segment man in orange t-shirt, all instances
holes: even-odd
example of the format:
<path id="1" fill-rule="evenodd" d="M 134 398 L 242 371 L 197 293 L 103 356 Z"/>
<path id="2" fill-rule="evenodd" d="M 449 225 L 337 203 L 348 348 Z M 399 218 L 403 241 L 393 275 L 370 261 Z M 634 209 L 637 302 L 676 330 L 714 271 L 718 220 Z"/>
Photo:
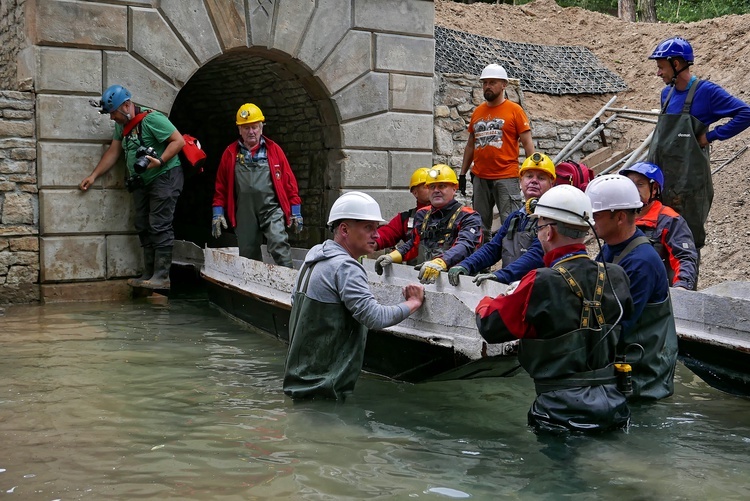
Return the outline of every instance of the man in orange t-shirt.
<path id="1" fill-rule="evenodd" d="M 510 213 L 520 209 L 522 201 L 519 182 L 519 139 L 524 148 L 526 156 L 531 155 L 534 151 L 529 121 L 523 109 L 517 104 L 505 98 L 505 89 L 509 83 L 506 70 L 498 64 L 489 64 L 483 71 L 480 77 L 486 102 L 479 105 L 473 113 L 469 127 L 469 134 L 459 178 L 459 190 L 465 194 L 467 173 L 471 166 L 471 173 L 473 188 L 473 208 L 481 215 L 487 240 L 492 224 L 492 216 L 493 206 L 497 206 L 501 221 L 505 220 Z"/>

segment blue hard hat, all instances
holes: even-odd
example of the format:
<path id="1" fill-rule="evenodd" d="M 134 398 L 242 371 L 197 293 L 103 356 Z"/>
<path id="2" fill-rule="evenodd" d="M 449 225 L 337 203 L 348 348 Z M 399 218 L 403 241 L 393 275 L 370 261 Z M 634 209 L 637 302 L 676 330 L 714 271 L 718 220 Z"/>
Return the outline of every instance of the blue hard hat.
<path id="1" fill-rule="evenodd" d="M 663 41 L 657 46 L 649 57 L 649 59 L 664 59 L 678 57 L 680 57 L 691 64 L 694 60 L 694 56 L 692 47 L 688 41 L 680 37 L 674 37 Z"/>
<path id="2" fill-rule="evenodd" d="M 662 170 L 655 164 L 647 162 L 638 162 L 618 172 L 621 175 L 627 175 L 627 173 L 632 172 L 638 173 L 645 176 L 651 181 L 657 183 L 662 192 L 664 189 L 664 178 Z"/>
<path id="3" fill-rule="evenodd" d="M 112 85 L 105 90 L 102 96 L 100 104 L 101 107 L 100 114 L 106 114 L 113 112 L 126 101 L 131 99 L 132 95 L 127 89 L 120 85 Z"/>

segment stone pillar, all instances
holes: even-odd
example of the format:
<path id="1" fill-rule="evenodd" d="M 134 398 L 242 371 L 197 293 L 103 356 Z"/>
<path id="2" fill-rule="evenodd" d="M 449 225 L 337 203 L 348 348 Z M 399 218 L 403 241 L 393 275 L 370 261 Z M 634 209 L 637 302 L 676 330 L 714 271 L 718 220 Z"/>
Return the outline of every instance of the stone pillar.
<path id="1" fill-rule="evenodd" d="M 29 92 L 0 91 L 0 304 L 39 301 L 38 277 L 39 273 L 38 205 L 36 167 L 36 146 L 34 134 L 34 96 Z"/>

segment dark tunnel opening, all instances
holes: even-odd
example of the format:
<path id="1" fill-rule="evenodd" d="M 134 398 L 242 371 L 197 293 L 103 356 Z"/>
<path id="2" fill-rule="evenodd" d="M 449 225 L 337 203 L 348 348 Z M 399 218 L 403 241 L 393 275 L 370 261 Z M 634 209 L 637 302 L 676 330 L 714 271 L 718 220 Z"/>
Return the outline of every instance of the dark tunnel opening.
<path id="1" fill-rule="evenodd" d="M 290 244 L 297 247 L 309 247 L 324 240 L 329 190 L 339 188 L 329 186 L 328 164 L 331 152 L 339 148 L 338 121 L 331 101 L 313 77 L 291 59 L 274 60 L 247 49 L 226 53 L 209 62 L 196 72 L 179 92 L 172 106 L 170 118 L 180 132 L 196 136 L 207 156 L 203 172 L 186 178 L 183 191 L 177 204 L 174 222 L 175 238 L 194 242 L 200 246 L 218 247 L 237 245 L 231 230 L 215 240 L 211 234 L 212 203 L 216 173 L 224 149 L 239 138 L 235 122 L 236 112 L 243 103 L 251 102 L 260 107 L 265 118 L 264 134 L 279 144 L 285 153 L 298 182 L 305 227 L 299 236 L 290 233 Z"/>

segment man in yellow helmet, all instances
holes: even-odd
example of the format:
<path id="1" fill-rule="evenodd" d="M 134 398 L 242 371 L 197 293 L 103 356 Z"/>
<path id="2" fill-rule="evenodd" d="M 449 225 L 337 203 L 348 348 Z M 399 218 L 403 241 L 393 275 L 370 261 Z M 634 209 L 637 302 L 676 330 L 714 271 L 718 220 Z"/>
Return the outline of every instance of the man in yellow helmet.
<path id="1" fill-rule="evenodd" d="M 455 200 L 455 194 L 458 188 L 458 180 L 453 169 L 449 165 L 439 164 L 429 170 L 426 184 L 430 189 L 430 206 L 417 210 L 413 231 L 408 241 L 396 247 L 396 250 L 377 259 L 375 267 L 377 273 L 382 273 L 384 267 L 403 261 L 403 256 L 408 255 L 415 248 L 419 249 L 416 264 L 420 264 L 419 279 L 421 283 L 434 283 L 441 271 L 447 271 L 449 267 L 468 257 L 482 244 L 482 221 L 478 213 Z"/>
<path id="2" fill-rule="evenodd" d="M 217 239 L 221 234 L 221 230 L 227 228 L 227 219 L 237 235 L 240 256 L 261 261 L 261 242 L 265 235 L 268 250 L 276 263 L 283 266 L 292 267 L 291 249 L 285 227 L 292 227 L 293 231 L 299 232 L 303 223 L 296 179 L 280 146 L 263 134 L 263 123 L 265 119 L 260 109 L 252 103 L 246 103 L 239 108 L 236 117 L 240 138 L 225 149 L 218 166 L 213 203 L 212 236 Z"/>
<path id="3" fill-rule="evenodd" d="M 416 199 L 416 206 L 411 209 L 402 212 L 393 217 L 389 223 L 378 228 L 377 249 L 382 249 L 392 247 L 400 242 L 404 242 L 409 239 L 413 229 L 416 212 L 421 208 L 430 205 L 430 189 L 426 186 L 427 176 L 431 168 L 425 167 L 420 167 L 413 172 L 410 182 L 410 191 Z M 417 255 L 417 250 L 415 247 L 410 254 L 403 257 L 405 262 L 411 262 Z"/>
<path id="4" fill-rule="evenodd" d="M 533 211 L 533 203 L 554 185 L 556 176 L 555 165 L 547 155 L 536 152 L 526 159 L 519 171 L 521 189 L 526 203 L 522 208 L 511 213 L 491 241 L 478 251 L 449 270 L 449 282 L 457 287 L 460 275 L 474 275 L 502 260 L 502 268 L 506 268 L 528 252 L 534 253 L 541 268 L 543 252 L 537 240 L 535 219 L 530 218 Z M 477 275 L 473 280 L 478 286 L 487 279 L 498 281 L 498 276 L 494 272 Z"/>

